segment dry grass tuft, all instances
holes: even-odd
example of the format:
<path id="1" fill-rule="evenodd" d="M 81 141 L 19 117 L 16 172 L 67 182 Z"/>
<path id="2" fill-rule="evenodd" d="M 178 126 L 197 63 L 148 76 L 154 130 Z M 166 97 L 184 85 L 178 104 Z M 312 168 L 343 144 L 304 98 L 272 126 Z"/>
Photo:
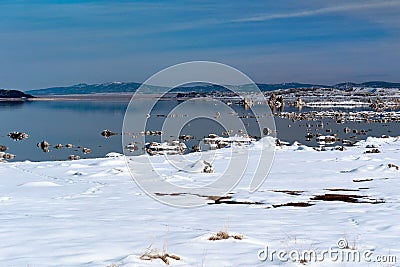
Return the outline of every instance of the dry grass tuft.
<path id="1" fill-rule="evenodd" d="M 238 240 L 242 240 L 243 239 L 243 235 L 231 235 L 226 231 L 220 231 L 210 237 L 209 238 L 208 240 L 214 241 L 221 240 L 225 240 L 231 238 Z"/>
<path id="2" fill-rule="evenodd" d="M 170 254 L 165 252 L 161 253 L 160 252 L 156 253 L 152 252 L 147 252 L 141 256 L 140 257 L 141 260 L 147 260 L 160 259 L 167 265 L 171 264 L 170 263 L 169 259 L 179 260 L 182 259 L 178 256 L 174 254 Z"/>
<path id="3" fill-rule="evenodd" d="M 220 231 L 210 237 L 209 240 L 216 241 L 216 240 L 220 240 L 229 239 L 229 237 L 230 237 L 228 233 L 224 231 Z"/>
<path id="4" fill-rule="evenodd" d="M 171 264 L 170 263 L 170 259 L 176 260 L 178 261 L 182 259 L 178 256 L 177 255 L 168 253 L 168 244 L 167 237 L 164 242 L 164 247 L 162 252 L 160 252 L 156 249 L 152 249 L 152 245 L 148 246 L 145 253 L 139 257 L 142 260 L 147 260 L 160 259 L 167 265 Z M 169 225 L 168 227 L 168 233 L 169 231 Z"/>

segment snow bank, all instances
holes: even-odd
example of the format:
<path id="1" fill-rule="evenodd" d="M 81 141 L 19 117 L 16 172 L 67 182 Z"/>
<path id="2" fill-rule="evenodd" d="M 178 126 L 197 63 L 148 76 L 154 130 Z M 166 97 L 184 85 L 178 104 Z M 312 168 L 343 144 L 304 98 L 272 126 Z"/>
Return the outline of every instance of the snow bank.
<path id="1" fill-rule="evenodd" d="M 279 147 L 276 151 L 275 160 L 269 176 L 260 189 L 252 194 L 248 192 L 249 177 L 244 177 L 237 187 L 223 199 L 208 195 L 211 204 L 201 208 L 189 209 L 174 208 L 157 202 L 142 192 L 132 179 L 125 165 L 124 157 L 118 154 L 109 154 L 108 158 L 79 160 L 72 162 L 20 162 L 0 164 L 0 204 L 1 208 L 0 239 L 0 266 L 106 266 L 114 263 L 120 266 L 166 266 L 159 258 L 151 261 L 139 259 L 149 246 L 162 252 L 166 246 L 168 253 L 178 255 L 180 260 L 170 260 L 172 266 L 273 266 L 291 265 L 277 260 L 271 263 L 258 261 L 257 254 L 266 244 L 271 249 L 299 250 L 310 249 L 323 250 L 336 245 L 338 238 L 345 238 L 355 249 L 372 249 L 375 255 L 397 255 L 399 262 L 400 250 L 399 224 L 400 216 L 400 171 L 391 165 L 400 166 L 400 138 L 375 138 L 371 137 L 344 151 L 316 151 L 300 145 Z M 172 168 L 166 168 L 163 173 L 170 181 L 203 181 L 213 177 L 198 171 L 186 176 Z M 208 240 L 209 236 L 224 229 L 243 236 L 243 239 Z M 221 148 L 213 164 L 217 175 L 222 169 L 228 157 Z M 376 145 L 382 153 L 365 154 L 368 145 Z M 340 266 L 344 263 L 325 261 L 325 265 Z M 193 169 L 204 167 L 193 164 Z M 323 263 L 310 263 L 314 267 Z M 159 156 L 161 165 L 164 156 Z M 345 266 L 355 266 L 353 262 Z"/>

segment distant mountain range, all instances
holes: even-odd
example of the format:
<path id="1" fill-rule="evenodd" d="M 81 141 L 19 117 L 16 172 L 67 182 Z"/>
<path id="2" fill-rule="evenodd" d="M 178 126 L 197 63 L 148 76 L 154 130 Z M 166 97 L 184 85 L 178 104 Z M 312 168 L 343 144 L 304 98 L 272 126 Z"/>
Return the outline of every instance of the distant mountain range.
<path id="1" fill-rule="evenodd" d="M 345 89 L 357 87 L 370 88 L 400 88 L 400 83 L 396 83 L 380 81 L 368 81 L 370 82 L 356 83 L 349 82 L 345 83 L 340 83 L 334 86 L 336 88 L 341 89 Z"/>
<path id="2" fill-rule="evenodd" d="M 141 83 L 129 82 L 111 82 L 113 83 L 93 84 L 80 84 L 63 87 L 54 87 L 42 89 L 36 89 L 27 91 L 27 93 L 38 96 L 43 95 L 60 95 L 83 94 L 106 93 L 134 93 L 140 87 Z M 305 84 L 297 83 L 284 83 L 280 84 L 257 84 L 261 91 L 270 91 L 279 89 L 298 88 L 327 87 L 323 85 Z M 223 86 L 215 85 L 190 85 L 188 86 L 182 86 L 174 89 L 173 92 L 201 92 L 205 93 L 215 91 L 227 91 Z M 142 88 L 142 92 L 147 93 L 157 93 L 165 91 L 165 87 L 151 86 L 146 86 Z M 242 85 L 241 89 L 252 88 L 248 85 Z"/>
<path id="3" fill-rule="evenodd" d="M 54 87 L 42 89 L 37 89 L 26 91 L 26 96 L 32 95 L 36 96 L 51 95 L 92 94 L 119 93 L 134 93 L 140 87 L 141 83 L 129 82 L 109 82 L 111 83 L 93 84 L 83 84 L 85 83 L 70 86 L 60 87 Z M 368 88 L 400 88 L 400 83 L 395 83 L 380 81 L 368 81 L 370 82 L 356 83 L 349 82 L 332 85 L 309 84 L 290 82 L 292 83 L 268 84 L 257 84 L 261 91 L 272 91 L 281 89 L 300 88 L 334 88 L 344 90 L 348 90 L 355 87 Z M 223 87 L 218 85 L 190 85 L 188 86 L 182 86 L 174 89 L 173 92 L 199 92 L 206 93 L 216 91 L 220 92 L 227 90 Z M 155 86 L 146 86 L 142 88 L 144 93 L 157 93 L 164 92 L 166 88 Z M 14 90 L 0 90 L 4 92 L 3 94 L 13 95 L 15 96 L 19 94 L 15 92 L 22 93 L 20 97 L 26 97 L 24 93 Z M 251 90 L 251 86 L 249 85 L 244 85 L 239 88 Z"/>
<path id="4" fill-rule="evenodd" d="M 37 89 L 26 91 L 26 93 L 39 96 L 40 95 L 60 95 L 83 94 L 108 93 L 123 93 L 121 92 L 131 93 L 135 92 L 140 85 L 139 83 L 129 82 L 130 83 L 115 82 L 110 83 L 96 84 L 87 84 L 83 83 L 75 85 L 62 87 L 53 87 L 42 89 Z"/>

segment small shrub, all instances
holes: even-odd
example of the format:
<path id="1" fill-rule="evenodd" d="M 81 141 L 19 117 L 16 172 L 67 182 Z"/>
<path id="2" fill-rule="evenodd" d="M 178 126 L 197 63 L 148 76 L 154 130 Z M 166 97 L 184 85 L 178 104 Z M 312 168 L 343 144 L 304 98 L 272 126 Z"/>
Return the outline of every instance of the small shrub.
<path id="1" fill-rule="evenodd" d="M 160 259 L 167 265 L 171 264 L 170 263 L 169 259 L 179 260 L 182 259 L 178 256 L 174 254 L 167 253 L 167 251 L 165 247 L 163 252 L 158 252 L 157 249 L 151 249 L 151 246 L 150 246 L 144 254 L 139 257 L 142 260 L 147 260 Z"/>

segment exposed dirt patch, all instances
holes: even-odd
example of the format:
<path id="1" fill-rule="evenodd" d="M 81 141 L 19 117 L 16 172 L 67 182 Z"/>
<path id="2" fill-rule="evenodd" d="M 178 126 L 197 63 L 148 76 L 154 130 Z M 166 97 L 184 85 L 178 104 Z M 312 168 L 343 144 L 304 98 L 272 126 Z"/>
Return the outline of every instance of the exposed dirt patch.
<path id="1" fill-rule="evenodd" d="M 285 193 L 285 194 L 294 195 L 300 195 L 305 191 L 297 190 L 272 190 L 272 192 Z"/>
<path id="2" fill-rule="evenodd" d="M 259 205 L 263 204 L 262 202 L 246 201 L 242 201 L 232 200 L 232 196 L 221 196 L 223 197 L 217 196 L 199 196 L 201 197 L 205 197 L 210 200 L 214 201 L 214 203 L 208 203 L 209 205 L 218 204 L 237 204 L 254 205 Z"/>
<path id="3" fill-rule="evenodd" d="M 307 207 L 315 205 L 315 204 L 307 202 L 288 202 L 290 203 L 279 204 L 271 205 L 275 208 L 287 206 L 296 207 Z"/>
<path id="4" fill-rule="evenodd" d="M 366 178 L 364 179 L 353 179 L 353 182 L 365 182 L 371 181 L 375 180 L 371 178 Z"/>
<path id="5" fill-rule="evenodd" d="M 336 192 L 337 191 L 341 191 L 356 192 L 360 190 L 358 189 L 351 189 L 335 188 L 326 188 L 328 189 L 324 189 L 324 190 Z"/>
<path id="6" fill-rule="evenodd" d="M 155 195 L 160 196 L 179 196 L 187 194 L 185 193 L 155 193 Z"/>
<path id="7" fill-rule="evenodd" d="M 221 204 L 234 204 L 253 205 L 261 205 L 265 203 L 254 201 L 241 201 L 233 200 L 231 195 L 223 196 L 211 196 L 203 195 L 188 193 L 155 193 L 155 195 L 160 196 L 181 196 L 188 195 L 197 196 L 214 202 L 211 202 L 207 203 L 208 205 Z"/>
<path id="8" fill-rule="evenodd" d="M 373 204 L 384 203 L 385 201 L 381 199 L 375 199 L 366 197 L 368 196 L 357 195 L 337 194 L 325 194 L 323 195 L 317 195 L 310 199 L 310 200 L 331 201 L 338 201 L 350 203 L 368 203 Z"/>

